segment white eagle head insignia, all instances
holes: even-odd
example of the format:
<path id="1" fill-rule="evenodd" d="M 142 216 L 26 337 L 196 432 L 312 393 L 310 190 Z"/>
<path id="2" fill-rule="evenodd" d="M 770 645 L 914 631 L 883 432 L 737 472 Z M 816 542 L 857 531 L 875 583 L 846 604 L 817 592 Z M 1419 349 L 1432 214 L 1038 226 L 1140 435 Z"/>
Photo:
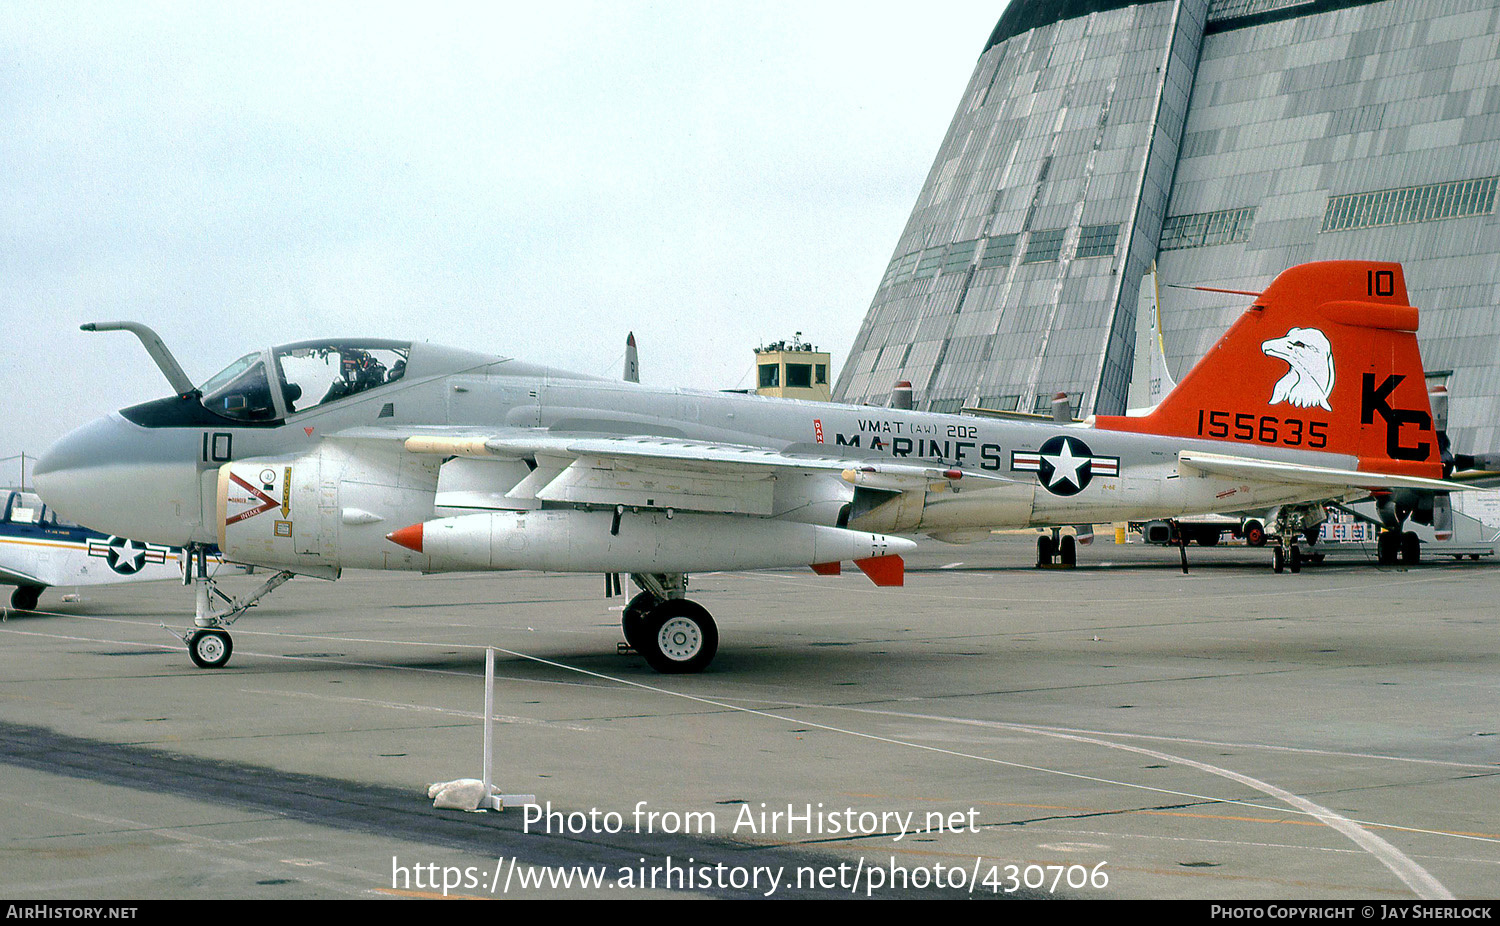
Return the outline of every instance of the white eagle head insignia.
<path id="1" fill-rule="evenodd" d="M 1329 411 L 1328 398 L 1334 386 L 1335 369 L 1329 340 L 1320 330 L 1309 328 L 1294 327 L 1281 337 L 1264 341 L 1261 346 L 1264 354 L 1287 361 L 1291 368 L 1275 385 L 1269 404 L 1286 402 L 1301 408 L 1317 406 Z"/>

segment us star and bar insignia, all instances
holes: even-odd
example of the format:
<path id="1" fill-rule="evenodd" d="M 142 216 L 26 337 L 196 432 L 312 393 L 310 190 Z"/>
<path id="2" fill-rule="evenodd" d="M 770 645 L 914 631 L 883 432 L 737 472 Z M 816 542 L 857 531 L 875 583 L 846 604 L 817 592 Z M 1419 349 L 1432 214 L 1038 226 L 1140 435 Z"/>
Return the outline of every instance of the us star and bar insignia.
<path id="1" fill-rule="evenodd" d="M 1037 474 L 1039 483 L 1052 494 L 1063 496 L 1075 495 L 1088 486 L 1094 476 L 1106 477 L 1119 476 L 1119 457 L 1095 455 L 1082 440 L 1069 436 L 1056 436 L 1045 441 L 1037 451 L 1013 451 L 1011 469 L 1017 472 L 1033 472 Z"/>

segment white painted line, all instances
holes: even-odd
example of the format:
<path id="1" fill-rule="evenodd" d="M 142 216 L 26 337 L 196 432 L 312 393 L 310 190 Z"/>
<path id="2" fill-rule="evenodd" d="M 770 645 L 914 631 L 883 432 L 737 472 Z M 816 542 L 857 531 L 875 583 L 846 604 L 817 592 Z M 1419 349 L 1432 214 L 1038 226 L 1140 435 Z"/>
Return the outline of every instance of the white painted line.
<path id="1" fill-rule="evenodd" d="M 1433 876 L 1391 844 L 1362 828 L 1359 824 L 1309 800 L 1255 778 L 1207 764 L 1139 747 L 1015 724 L 848 708 L 855 711 L 1013 730 L 1133 752 L 1189 767 L 1242 784 L 1279 800 L 1333 828 L 1380 861 L 1422 899 L 1454 899 L 1453 895 Z M 743 707 L 610 676 L 523 653 L 496 648 L 500 652 L 639 689 L 862 739 L 1004 766 L 1200 800 L 1270 809 L 1263 805 L 1160 788 L 1024 764 L 846 729 Z"/>

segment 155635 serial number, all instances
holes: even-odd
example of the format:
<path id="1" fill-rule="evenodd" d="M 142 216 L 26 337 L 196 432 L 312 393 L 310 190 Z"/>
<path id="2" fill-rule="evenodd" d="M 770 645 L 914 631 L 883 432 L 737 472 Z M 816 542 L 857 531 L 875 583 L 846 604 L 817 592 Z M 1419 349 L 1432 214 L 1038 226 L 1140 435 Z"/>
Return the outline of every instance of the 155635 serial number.
<path id="1" fill-rule="evenodd" d="M 1199 409 L 1197 434 L 1204 437 L 1290 446 L 1304 446 L 1311 449 L 1327 447 L 1329 422 L 1246 413 L 1232 413 L 1227 411 Z"/>

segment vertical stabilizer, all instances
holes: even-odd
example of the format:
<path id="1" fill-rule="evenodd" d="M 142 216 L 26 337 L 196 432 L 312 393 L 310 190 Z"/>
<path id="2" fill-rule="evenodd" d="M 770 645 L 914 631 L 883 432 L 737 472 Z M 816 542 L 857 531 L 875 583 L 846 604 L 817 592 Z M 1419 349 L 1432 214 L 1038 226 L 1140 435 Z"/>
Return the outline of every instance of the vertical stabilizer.
<path id="1" fill-rule="evenodd" d="M 1416 338 L 1418 312 L 1409 302 L 1400 264 L 1363 261 L 1332 261 L 1300 265 L 1281 273 L 1153 411 L 1141 417 L 1098 417 L 1099 428 L 1355 455 L 1361 470 L 1441 478 L 1443 466 Z"/>
<path id="2" fill-rule="evenodd" d="M 1142 279 L 1138 310 L 1133 371 L 1126 413 L 1133 416 L 1147 415 L 1176 385 L 1166 363 L 1159 283 L 1155 261 Z"/>
<path id="3" fill-rule="evenodd" d="M 639 367 L 636 342 L 632 331 L 627 337 L 623 376 L 625 382 L 639 383 Z"/>

